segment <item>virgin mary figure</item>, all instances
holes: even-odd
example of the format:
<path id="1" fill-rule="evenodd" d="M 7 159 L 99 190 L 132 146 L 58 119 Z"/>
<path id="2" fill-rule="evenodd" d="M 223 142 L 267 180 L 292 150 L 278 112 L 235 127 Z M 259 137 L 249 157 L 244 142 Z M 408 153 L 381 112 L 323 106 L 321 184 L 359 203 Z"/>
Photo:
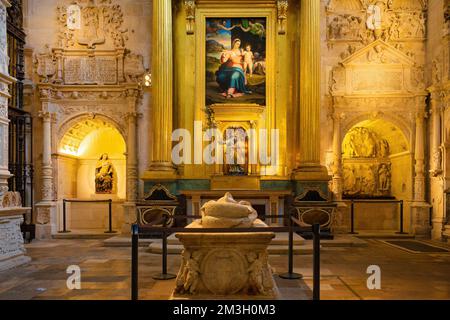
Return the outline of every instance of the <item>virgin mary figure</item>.
<path id="1" fill-rule="evenodd" d="M 104 153 L 100 158 L 96 165 L 95 184 L 97 194 L 111 194 L 113 189 L 113 175 L 114 169 L 112 163 L 110 162 L 108 154 Z"/>
<path id="2" fill-rule="evenodd" d="M 219 69 L 216 73 L 216 80 L 220 87 L 223 96 L 227 98 L 234 98 L 239 97 L 245 94 L 252 94 L 246 87 L 246 79 L 243 67 L 243 51 L 241 48 L 241 39 L 235 39 L 232 43 L 232 49 L 228 51 L 223 52 L 220 59 L 221 65 Z"/>

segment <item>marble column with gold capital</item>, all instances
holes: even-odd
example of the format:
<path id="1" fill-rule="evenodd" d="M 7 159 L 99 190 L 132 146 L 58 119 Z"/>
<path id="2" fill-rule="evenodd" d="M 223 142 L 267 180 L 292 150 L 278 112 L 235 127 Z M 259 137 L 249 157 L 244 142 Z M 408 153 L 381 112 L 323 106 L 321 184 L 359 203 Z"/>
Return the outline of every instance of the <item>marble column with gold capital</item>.
<path id="1" fill-rule="evenodd" d="M 151 120 L 152 118 L 151 131 L 152 143 L 149 154 L 151 160 L 148 172 L 145 173 L 144 180 L 175 178 L 176 172 L 171 159 L 172 144 L 171 140 L 173 115 L 173 59 L 172 36 L 172 10 L 171 1 L 165 0 L 153 0 L 153 24 L 152 47 L 152 105 Z"/>
<path id="2" fill-rule="evenodd" d="M 301 0 L 300 13 L 300 113 L 300 141 L 299 150 L 300 162 L 299 167 L 294 170 L 294 180 L 311 180 L 320 181 L 329 180 L 330 178 L 325 167 L 320 165 L 320 103 L 321 99 L 320 88 L 320 73 L 321 67 L 320 58 L 320 1 L 314 0 Z"/>

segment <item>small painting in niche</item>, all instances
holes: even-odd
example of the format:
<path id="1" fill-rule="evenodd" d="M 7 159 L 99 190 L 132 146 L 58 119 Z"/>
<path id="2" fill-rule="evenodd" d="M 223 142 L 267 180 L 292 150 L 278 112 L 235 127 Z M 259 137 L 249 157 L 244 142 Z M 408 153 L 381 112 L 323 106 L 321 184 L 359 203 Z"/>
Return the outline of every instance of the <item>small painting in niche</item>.
<path id="1" fill-rule="evenodd" d="M 266 105 L 266 18 L 207 18 L 206 23 L 206 105 L 221 103 L 254 103 L 260 105 Z"/>
<path id="2" fill-rule="evenodd" d="M 100 158 L 96 165 L 95 176 L 95 184 L 96 194 L 111 194 L 113 191 L 114 173 L 114 169 L 113 165 L 109 159 L 108 154 L 104 153 Z"/>

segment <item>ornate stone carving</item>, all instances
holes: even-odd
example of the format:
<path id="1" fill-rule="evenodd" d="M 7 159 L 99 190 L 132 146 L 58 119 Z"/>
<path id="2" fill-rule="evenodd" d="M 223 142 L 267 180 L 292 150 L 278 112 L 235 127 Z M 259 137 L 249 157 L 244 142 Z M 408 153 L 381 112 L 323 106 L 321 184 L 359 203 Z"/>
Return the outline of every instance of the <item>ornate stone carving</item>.
<path id="1" fill-rule="evenodd" d="M 345 156 L 351 158 L 376 158 L 378 157 L 385 158 L 389 156 L 389 146 L 388 142 L 384 139 L 380 139 L 376 133 L 367 128 L 363 127 L 356 127 L 348 132 L 344 141 L 343 151 Z"/>
<path id="2" fill-rule="evenodd" d="M 37 55 L 35 60 L 36 70 L 41 82 L 48 83 L 52 77 L 56 74 L 57 68 L 56 64 L 56 60 L 48 45 L 44 48 L 46 49 L 44 53 L 41 53 Z"/>
<path id="3" fill-rule="evenodd" d="M 363 36 L 362 32 L 363 20 L 360 16 L 349 14 L 339 14 L 337 15 L 332 15 L 327 17 L 328 23 L 328 33 L 327 31 L 328 40 L 336 40 L 357 41 L 361 41 Z"/>
<path id="4" fill-rule="evenodd" d="M 399 40 L 404 41 L 423 41 L 426 34 L 426 17 L 425 4 L 413 5 L 410 3 L 402 3 L 398 1 L 387 0 L 339 1 L 330 0 L 327 6 L 327 19 L 328 41 L 354 41 L 367 44 L 379 39 L 395 41 Z"/>
<path id="5" fill-rule="evenodd" d="M 130 53 L 125 56 L 124 63 L 124 70 L 125 78 L 127 82 L 131 82 L 138 83 L 140 79 L 144 74 L 145 73 L 145 69 L 143 63 L 143 59 L 142 55 L 132 54 L 134 53 Z"/>
<path id="6" fill-rule="evenodd" d="M 365 197 L 386 196 L 390 195 L 391 185 L 391 168 L 390 163 L 383 163 L 379 164 L 375 163 L 352 163 L 344 162 L 346 163 L 343 167 L 343 177 L 344 181 L 343 190 L 345 196 L 350 197 Z"/>
<path id="7" fill-rule="evenodd" d="M 124 48 L 128 38 L 127 34 L 128 30 L 123 29 L 123 13 L 120 5 L 113 4 L 113 0 L 81 0 L 78 4 L 80 11 L 80 21 L 74 21 L 74 16 L 69 15 L 67 6 L 63 5 L 57 7 L 57 14 L 59 27 L 57 47 L 62 48 L 72 48 L 76 46 L 85 47 L 89 49 L 94 49 L 99 45 L 106 45 L 116 48 Z M 77 13 L 73 11 L 72 12 L 78 17 Z M 79 24 L 80 28 L 76 28 Z"/>
<path id="8" fill-rule="evenodd" d="M 278 0 L 277 3 L 278 26 L 278 34 L 285 34 L 286 32 L 286 28 L 288 9 L 288 0 Z"/>
<path id="9" fill-rule="evenodd" d="M 39 207 L 38 206 L 37 211 L 36 223 L 41 225 L 45 225 L 50 223 L 50 208 L 48 207 Z"/>
<path id="10" fill-rule="evenodd" d="M 186 33 L 189 34 L 194 34 L 195 22 L 195 0 L 184 0 L 184 5 L 186 16 Z"/>
<path id="11" fill-rule="evenodd" d="M 11 208 L 22 207 L 22 201 L 21 196 L 19 192 L 6 192 L 0 195 L 0 209 L 3 208 Z"/>
<path id="12" fill-rule="evenodd" d="M 22 235 L 20 231 L 20 225 L 23 220 L 22 218 L 7 219 L 1 218 L 0 229 L 0 256 L 1 260 L 2 260 L 20 255 L 23 255 L 26 251 L 24 247 L 23 239 Z"/>

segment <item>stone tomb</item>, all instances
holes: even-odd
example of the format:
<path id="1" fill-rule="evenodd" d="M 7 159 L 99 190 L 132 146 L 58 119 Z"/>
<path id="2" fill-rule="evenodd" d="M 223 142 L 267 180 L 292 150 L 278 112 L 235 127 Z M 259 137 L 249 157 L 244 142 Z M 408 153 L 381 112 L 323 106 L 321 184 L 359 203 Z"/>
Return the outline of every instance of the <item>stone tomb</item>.
<path id="1" fill-rule="evenodd" d="M 268 262 L 268 254 L 267 249 L 271 241 L 276 235 L 272 232 L 250 233 L 177 233 L 176 236 L 184 246 L 182 263 L 176 281 L 176 287 L 172 298 L 235 298 L 249 295 L 253 298 L 272 299 L 277 297 L 278 292 L 273 277 L 272 270 Z M 242 201 L 238 203 L 228 193 L 218 201 L 211 201 L 202 206 L 202 219 L 193 222 L 186 228 L 235 228 L 244 227 L 267 228 L 267 225 L 257 218 L 256 212 L 249 203 Z"/>

